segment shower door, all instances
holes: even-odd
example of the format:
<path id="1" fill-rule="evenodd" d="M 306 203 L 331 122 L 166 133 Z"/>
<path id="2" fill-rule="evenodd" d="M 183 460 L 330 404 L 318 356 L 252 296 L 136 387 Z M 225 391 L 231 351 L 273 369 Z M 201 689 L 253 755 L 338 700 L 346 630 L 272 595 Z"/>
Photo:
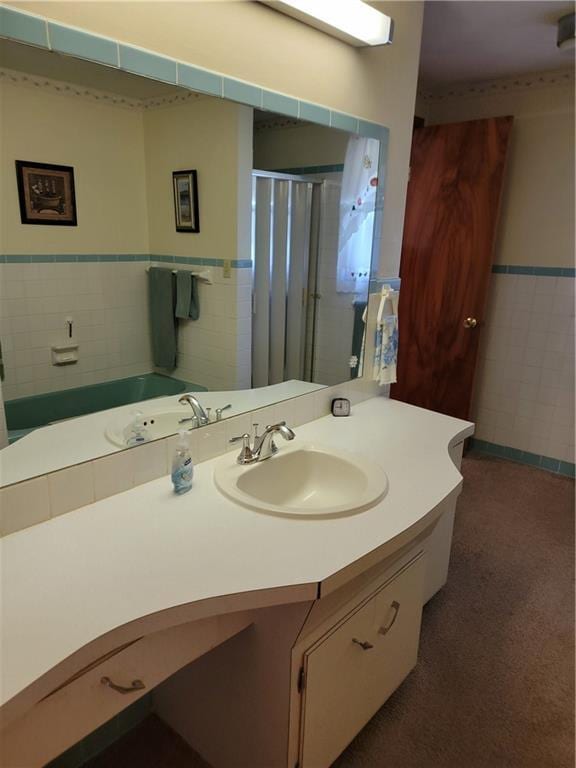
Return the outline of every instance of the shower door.
<path id="1" fill-rule="evenodd" d="M 312 355 L 305 349 L 313 340 L 314 312 L 308 312 L 309 296 L 313 283 L 317 260 L 315 252 L 318 228 L 313 219 L 318 206 L 314 204 L 316 183 L 300 177 L 274 173 L 255 171 L 253 175 L 252 225 L 253 297 L 252 362 L 252 387 L 260 387 L 292 379 L 311 380 L 310 360 Z"/>

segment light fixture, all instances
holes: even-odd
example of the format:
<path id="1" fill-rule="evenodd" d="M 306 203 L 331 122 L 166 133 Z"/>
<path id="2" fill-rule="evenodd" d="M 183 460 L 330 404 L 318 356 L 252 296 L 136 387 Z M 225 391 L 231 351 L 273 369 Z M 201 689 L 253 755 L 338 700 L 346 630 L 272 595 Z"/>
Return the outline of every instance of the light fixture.
<path id="1" fill-rule="evenodd" d="M 261 0 L 265 4 L 355 46 L 377 46 L 391 43 L 393 35 L 393 19 L 360 0 Z"/>
<path id="2" fill-rule="evenodd" d="M 573 12 L 561 17 L 558 21 L 557 47 L 562 51 L 574 50 L 575 46 L 575 13 Z"/>

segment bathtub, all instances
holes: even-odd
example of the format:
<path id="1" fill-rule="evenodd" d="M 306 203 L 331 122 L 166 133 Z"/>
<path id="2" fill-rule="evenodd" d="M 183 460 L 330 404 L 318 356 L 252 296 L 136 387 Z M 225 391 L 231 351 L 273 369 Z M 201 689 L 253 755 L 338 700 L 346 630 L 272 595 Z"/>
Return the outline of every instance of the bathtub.
<path id="1" fill-rule="evenodd" d="M 11 443 L 33 430 L 47 424 L 150 399 L 192 391 L 206 391 L 205 387 L 159 374 L 151 373 L 129 378 L 11 400 L 5 401 L 5 408 L 9 441 Z"/>

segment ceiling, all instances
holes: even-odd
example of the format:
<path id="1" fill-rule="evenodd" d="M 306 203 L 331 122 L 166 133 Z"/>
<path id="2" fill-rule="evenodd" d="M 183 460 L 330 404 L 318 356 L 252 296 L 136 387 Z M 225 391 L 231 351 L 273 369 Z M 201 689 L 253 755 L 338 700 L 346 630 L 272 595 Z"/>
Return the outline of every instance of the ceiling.
<path id="1" fill-rule="evenodd" d="M 561 52 L 556 48 L 557 19 L 574 10 L 574 3 L 536 0 L 426 0 L 420 66 L 420 88 L 433 88 L 455 83 L 497 79 L 527 73 L 563 69 L 574 65 L 574 52 Z"/>

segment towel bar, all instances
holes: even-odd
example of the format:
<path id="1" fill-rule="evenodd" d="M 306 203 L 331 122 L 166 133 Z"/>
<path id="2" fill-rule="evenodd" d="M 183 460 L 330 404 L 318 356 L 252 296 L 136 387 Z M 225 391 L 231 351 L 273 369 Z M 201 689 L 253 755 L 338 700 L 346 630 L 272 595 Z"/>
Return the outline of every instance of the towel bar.
<path id="1" fill-rule="evenodd" d="M 203 282 L 208 284 L 212 284 L 212 274 L 210 269 L 206 269 L 198 272 L 190 271 L 192 275 Z M 175 269 L 171 271 L 174 274 L 176 274 L 178 270 Z M 147 268 L 146 271 L 148 273 L 150 268 Z"/>

